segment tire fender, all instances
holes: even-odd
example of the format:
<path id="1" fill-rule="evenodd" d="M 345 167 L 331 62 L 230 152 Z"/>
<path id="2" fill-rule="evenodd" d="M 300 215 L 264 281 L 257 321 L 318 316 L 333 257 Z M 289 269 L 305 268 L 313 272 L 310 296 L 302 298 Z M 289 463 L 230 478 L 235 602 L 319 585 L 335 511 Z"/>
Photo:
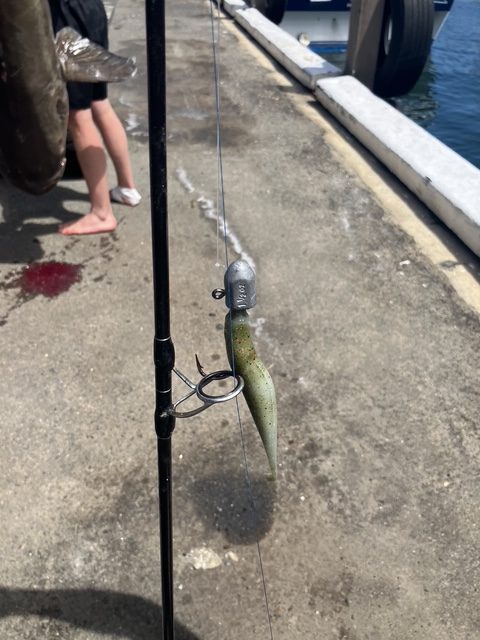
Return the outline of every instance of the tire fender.
<path id="1" fill-rule="evenodd" d="M 434 11 L 433 0 L 386 0 L 381 39 L 373 92 L 382 97 L 392 97 L 402 95 L 409 92 L 419 79 L 429 55 L 433 36 Z"/>

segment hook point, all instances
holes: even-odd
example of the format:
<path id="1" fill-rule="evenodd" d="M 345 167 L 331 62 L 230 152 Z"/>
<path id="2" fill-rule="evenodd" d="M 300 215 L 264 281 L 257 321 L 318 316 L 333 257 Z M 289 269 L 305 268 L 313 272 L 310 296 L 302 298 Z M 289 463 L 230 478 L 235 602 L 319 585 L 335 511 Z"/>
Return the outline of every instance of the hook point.
<path id="1" fill-rule="evenodd" d="M 206 376 L 206 373 L 203 367 L 200 362 L 197 354 L 195 354 L 195 357 L 197 369 L 201 376 L 204 377 Z"/>

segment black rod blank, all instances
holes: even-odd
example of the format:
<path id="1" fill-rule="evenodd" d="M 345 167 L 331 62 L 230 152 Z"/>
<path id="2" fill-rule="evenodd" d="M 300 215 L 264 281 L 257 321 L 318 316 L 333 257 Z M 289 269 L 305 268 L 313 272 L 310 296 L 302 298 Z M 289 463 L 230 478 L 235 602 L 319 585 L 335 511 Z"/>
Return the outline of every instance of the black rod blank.
<path id="1" fill-rule="evenodd" d="M 166 63 L 165 40 L 165 0 L 146 0 L 147 75 L 148 81 L 150 175 L 152 222 L 153 262 L 155 313 L 155 334 L 158 339 L 170 338 L 168 230 L 167 201 L 166 107 Z"/>
<path id="2" fill-rule="evenodd" d="M 158 460 L 159 482 L 160 510 L 161 567 L 162 601 L 163 640 L 173 640 L 175 635 L 174 620 L 173 585 L 173 559 L 172 536 L 172 507 L 171 470 L 171 438 L 163 439 L 158 438 Z"/>
<path id="3" fill-rule="evenodd" d="M 166 65 L 165 0 L 146 0 L 146 24 L 149 136 L 151 214 L 155 334 L 154 341 L 155 387 L 155 428 L 157 436 L 160 527 L 160 544 L 163 620 L 163 640 L 174 640 L 173 576 L 171 450 L 171 436 L 175 423 L 174 419 L 168 412 L 172 402 L 171 394 L 172 372 L 174 365 L 174 349 L 170 334 L 169 267 L 168 234 L 167 177 L 166 120 Z"/>

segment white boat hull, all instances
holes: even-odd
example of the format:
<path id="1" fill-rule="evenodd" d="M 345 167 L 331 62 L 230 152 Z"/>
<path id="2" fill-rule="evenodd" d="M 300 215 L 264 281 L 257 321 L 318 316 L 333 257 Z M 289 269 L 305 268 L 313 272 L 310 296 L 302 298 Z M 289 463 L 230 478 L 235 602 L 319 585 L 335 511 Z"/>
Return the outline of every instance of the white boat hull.
<path id="1" fill-rule="evenodd" d="M 306 44 L 310 43 L 315 46 L 339 49 L 345 48 L 348 40 L 350 11 L 342 11 L 333 12 L 325 11 L 286 11 L 283 19 L 279 26 L 293 36 Z M 440 11 L 435 11 L 433 36 L 435 40 L 448 14 L 448 11 Z"/>

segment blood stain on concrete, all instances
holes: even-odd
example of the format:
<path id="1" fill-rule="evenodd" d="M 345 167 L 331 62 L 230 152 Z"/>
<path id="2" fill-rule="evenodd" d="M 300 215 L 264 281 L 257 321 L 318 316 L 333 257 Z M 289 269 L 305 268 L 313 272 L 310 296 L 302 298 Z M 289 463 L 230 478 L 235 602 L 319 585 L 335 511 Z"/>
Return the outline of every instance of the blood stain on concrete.
<path id="1" fill-rule="evenodd" d="M 33 263 L 25 267 L 15 283 L 20 289 L 23 295 L 28 297 L 38 295 L 42 295 L 49 298 L 55 297 L 69 290 L 73 284 L 78 283 L 81 279 L 81 275 L 82 265 L 73 264 L 52 261 L 48 262 Z"/>

